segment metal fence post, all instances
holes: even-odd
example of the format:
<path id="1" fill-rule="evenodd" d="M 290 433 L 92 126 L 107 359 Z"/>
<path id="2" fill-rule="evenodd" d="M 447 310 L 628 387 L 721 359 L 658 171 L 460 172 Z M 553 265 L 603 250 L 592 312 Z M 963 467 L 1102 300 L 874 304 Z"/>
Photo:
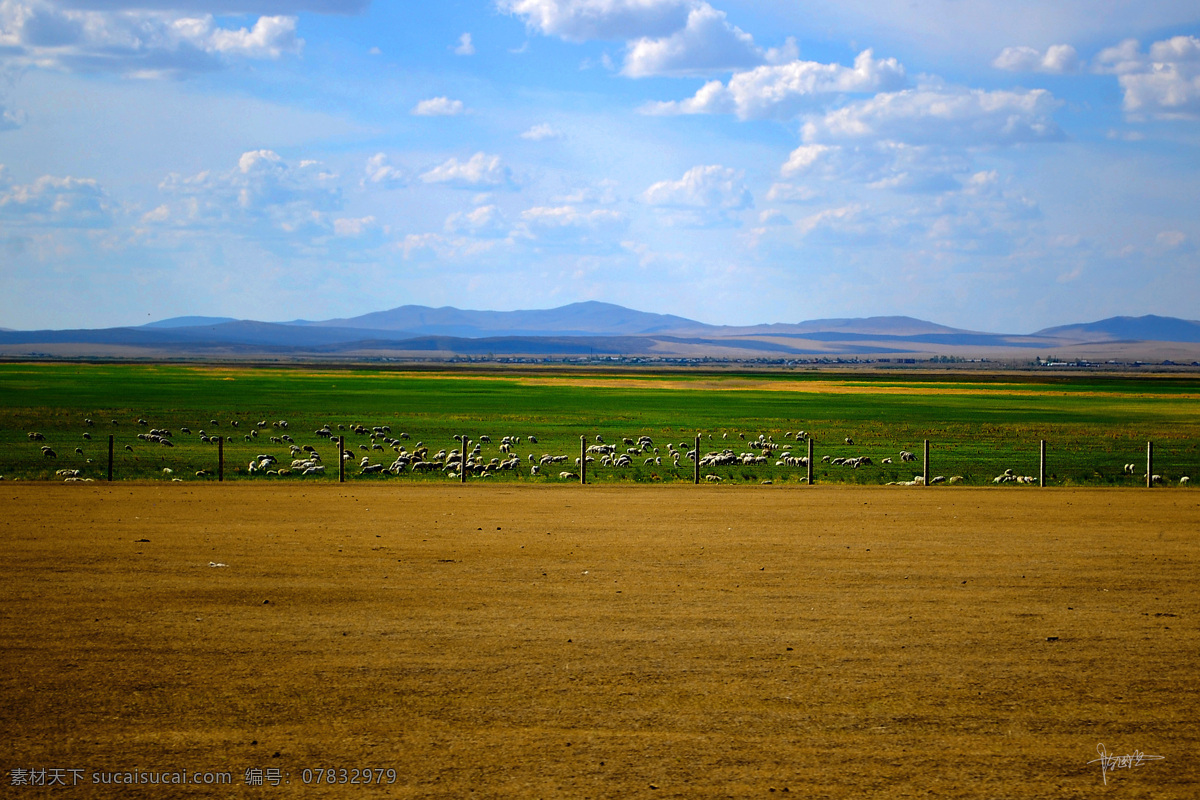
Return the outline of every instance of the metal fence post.
<path id="1" fill-rule="evenodd" d="M 813 483 L 813 468 L 814 446 L 813 439 L 809 436 L 807 439 L 807 484 L 811 486 Z"/>
<path id="2" fill-rule="evenodd" d="M 924 454 L 923 485 L 928 486 L 929 484 L 929 458 L 930 448 L 929 439 L 924 439 Z"/>
<path id="3" fill-rule="evenodd" d="M 1046 442 L 1044 439 L 1040 441 L 1039 466 L 1039 485 L 1042 489 L 1045 487 L 1046 473 Z"/>
<path id="4" fill-rule="evenodd" d="M 461 450 L 462 456 L 460 466 L 460 483 L 466 483 L 467 450 L 468 439 L 465 435 L 461 435 Z"/>
<path id="5" fill-rule="evenodd" d="M 701 441 L 701 435 L 697 432 L 695 439 L 694 462 L 694 484 L 699 484 L 700 480 L 700 463 L 699 449 Z"/>
<path id="6" fill-rule="evenodd" d="M 1151 488 L 1153 483 L 1152 479 L 1153 473 L 1153 441 L 1147 441 L 1146 456 L 1146 487 Z"/>
<path id="7" fill-rule="evenodd" d="M 338 454 L 339 462 L 339 482 L 344 482 L 345 478 L 345 474 L 344 465 L 345 461 L 344 436 L 339 436 L 338 442 L 339 446 Z"/>
<path id="8" fill-rule="evenodd" d="M 223 470 L 224 464 L 223 445 L 225 436 L 218 436 L 218 480 L 223 482 Z"/>
<path id="9" fill-rule="evenodd" d="M 586 443 L 587 439 L 586 435 L 580 435 L 580 481 L 581 485 L 586 484 Z"/>
<path id="10" fill-rule="evenodd" d="M 108 443 L 108 457 L 107 478 L 110 483 L 113 479 L 114 443 L 114 436 L 110 433 Z"/>

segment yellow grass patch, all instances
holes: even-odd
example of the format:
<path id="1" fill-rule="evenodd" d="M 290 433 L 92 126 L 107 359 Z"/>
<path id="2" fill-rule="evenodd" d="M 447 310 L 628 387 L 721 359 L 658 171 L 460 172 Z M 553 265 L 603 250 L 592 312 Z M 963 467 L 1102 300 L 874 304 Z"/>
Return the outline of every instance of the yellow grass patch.
<path id="1" fill-rule="evenodd" d="M 127 797 L 129 789 L 90 784 L 93 773 L 117 770 L 230 771 L 237 788 L 144 791 L 141 796 L 376 796 L 362 786 L 316 787 L 314 769 L 395 769 L 394 797 L 757 797 L 786 792 L 806 797 L 1094 797 L 1111 790 L 1127 797 L 1193 798 L 1200 780 L 1199 594 L 1200 509 L 1190 493 L 1132 490 L 852 489 L 847 488 L 139 485 L 83 486 L 5 484 L 0 550 L 5 575 L 0 600 L 0 719 L 6 787 L 13 768 L 83 769 L 70 797 Z M 1095 749 L 1102 742 L 1111 755 L 1142 751 L 1165 759 L 1102 775 Z M 247 768 L 276 769 L 291 782 L 258 790 L 243 786 Z"/>

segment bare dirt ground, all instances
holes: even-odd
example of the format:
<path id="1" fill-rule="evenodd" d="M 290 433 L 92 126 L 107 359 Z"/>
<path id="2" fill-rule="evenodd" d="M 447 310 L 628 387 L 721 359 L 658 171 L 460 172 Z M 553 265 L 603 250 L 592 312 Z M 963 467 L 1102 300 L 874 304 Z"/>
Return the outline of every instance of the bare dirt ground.
<path id="1" fill-rule="evenodd" d="M 530 487 L 466 486 L 50 485 L 0 484 L 0 782 L 3 797 L 715 797 L 1190 798 L 1200 797 L 1200 495 L 1192 491 L 813 487 Z M 104 772 L 143 774 L 229 772 L 230 786 L 106 786 Z M 1097 745 L 1110 755 L 1163 756 L 1103 772 Z M 24 769 L 67 783 L 53 789 L 18 786 Z M 280 785 L 247 786 L 248 768 L 278 779 Z"/>

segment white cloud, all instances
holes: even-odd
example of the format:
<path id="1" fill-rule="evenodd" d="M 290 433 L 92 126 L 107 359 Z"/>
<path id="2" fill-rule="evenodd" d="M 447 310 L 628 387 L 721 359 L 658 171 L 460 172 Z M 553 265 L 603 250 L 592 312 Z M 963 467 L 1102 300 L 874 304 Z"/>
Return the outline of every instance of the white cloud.
<path id="1" fill-rule="evenodd" d="M 244 28 L 234 30 L 214 27 L 211 17 L 205 18 L 197 25 L 191 38 L 196 41 L 205 42 L 213 51 L 228 55 L 236 55 L 252 58 L 279 58 L 282 54 L 299 52 L 301 44 L 295 36 L 296 19 L 292 17 L 276 17 L 259 17 L 252 29 L 248 30 Z"/>
<path id="2" fill-rule="evenodd" d="M 1146 115 L 1163 119 L 1179 118 L 1192 119 L 1200 117 L 1200 39 L 1194 36 L 1178 36 L 1152 44 L 1148 54 L 1141 53 L 1138 41 L 1126 40 L 1114 47 L 1102 51 L 1095 60 L 1095 70 L 1104 73 L 1115 74 L 1124 93 L 1123 108 L 1131 118 L 1140 118 Z"/>
<path id="3" fill-rule="evenodd" d="M 468 212 L 457 212 L 450 215 L 445 222 L 445 229 L 451 233 L 467 234 L 473 236 L 485 238 L 501 238 L 508 235 L 511 227 L 504 218 L 497 206 L 493 205 L 485 205 Z"/>
<path id="4" fill-rule="evenodd" d="M 0 105 L 0 131 L 14 130 L 23 126 L 26 121 L 26 114 L 21 111 L 13 111 Z"/>
<path id="5" fill-rule="evenodd" d="M 362 185 L 375 184 L 390 188 L 397 188 L 405 186 L 409 183 L 410 178 L 406 170 L 394 166 L 388 163 L 388 157 L 382 151 L 368 159 L 365 168 L 365 175 L 362 181 Z"/>
<path id="6" fill-rule="evenodd" d="M 835 149 L 826 145 L 810 144 L 797 147 L 790 155 L 788 160 L 781 169 L 781 173 L 785 176 L 790 176 L 810 170 L 821 158 Z"/>
<path id="7" fill-rule="evenodd" d="M 474 55 L 476 51 L 472 40 L 472 36 L 469 32 L 461 34 L 458 45 L 453 48 L 454 53 L 461 56 L 465 56 Z"/>
<path id="8" fill-rule="evenodd" d="M 643 194 L 644 201 L 653 206 L 688 207 L 712 209 L 739 210 L 753 207 L 753 197 L 743 183 L 743 175 L 736 170 L 718 165 L 692 167 L 679 181 L 661 181 L 650 186 Z"/>
<path id="9" fill-rule="evenodd" d="M 535 125 L 520 135 L 523 139 L 534 141 L 542 141 L 562 138 L 562 133 L 550 125 L 544 123 Z"/>
<path id="10" fill-rule="evenodd" d="M 1156 243 L 1163 248 L 1169 250 L 1177 250 L 1184 249 L 1188 243 L 1188 237 L 1183 232 L 1176 230 L 1158 232 L 1156 239 Z"/>
<path id="11" fill-rule="evenodd" d="M 765 55 L 755 44 L 751 36 L 727 21 L 725 13 L 714 9 L 705 2 L 689 10 L 686 27 L 666 37 L 658 38 L 641 38 L 630 43 L 622 73 L 633 78 L 657 75 L 694 75 L 752 67 L 764 62 Z"/>
<path id="12" fill-rule="evenodd" d="M 795 226 L 802 236 L 808 237 L 818 232 L 823 232 L 835 238 L 847 235 L 855 235 L 863 233 L 866 229 L 862 219 L 867 208 L 857 204 L 826 209 L 808 216 L 796 222 Z"/>
<path id="13" fill-rule="evenodd" d="M 70 8 L 103 11 L 129 11 L 133 10 L 202 12 L 214 14 L 257 14 L 274 15 L 306 12 L 341 15 L 356 14 L 366 10 L 371 0 L 61 0 L 60 5 Z"/>
<path id="14" fill-rule="evenodd" d="M 502 11 L 522 17 L 530 29 L 576 42 L 598 39 L 605 40 L 624 40 L 645 37 L 667 36 L 683 28 L 687 23 L 691 0 L 498 0 L 497 5 Z"/>
<path id="15" fill-rule="evenodd" d="M 998 69 L 1016 72 L 1038 72 L 1054 74 L 1064 74 L 1077 71 L 1080 66 L 1078 55 L 1075 49 L 1069 44 L 1051 45 L 1044 54 L 1031 47 L 1023 46 L 1005 48 L 991 64 Z"/>
<path id="16" fill-rule="evenodd" d="M 775 183 L 769 188 L 766 198 L 768 202 L 795 203 L 808 203 L 813 201 L 821 195 L 809 186 L 800 186 L 788 183 Z"/>
<path id="17" fill-rule="evenodd" d="M 602 179 L 597 185 L 580 187 L 567 194 L 554 197 L 554 202 L 566 205 L 610 205 L 618 202 L 619 198 L 617 192 L 617 182 L 611 179 Z"/>
<path id="18" fill-rule="evenodd" d="M 534 228 L 542 230 L 563 229 L 583 229 L 596 230 L 623 226 L 626 221 L 624 215 L 616 211 L 607 209 L 579 210 L 572 205 L 554 207 L 534 207 L 522 212 L 522 220 Z"/>
<path id="19" fill-rule="evenodd" d="M 939 193 L 958 190 L 960 186 L 958 177 L 971 171 L 971 161 L 958 148 L 929 145 L 913 145 L 888 139 L 840 146 L 810 144 L 797 147 L 780 170 L 784 176 L 803 175 L 830 181 L 859 182 L 872 188 L 911 193 Z"/>
<path id="20" fill-rule="evenodd" d="M 892 140 L 915 144 L 954 144 L 966 146 L 1010 145 L 1017 143 L 1061 140 L 1063 134 L 1051 116 L 1060 103 L 1046 90 L 1001 90 L 991 91 L 950 87 L 934 87 L 886 93 L 829 112 L 822 117 L 810 118 L 802 127 L 803 140 L 808 143 Z"/>
<path id="21" fill-rule="evenodd" d="M 31 184 L 15 185 L 9 181 L 4 167 L 0 164 L 0 219 L 19 226 L 62 228 L 97 228 L 110 226 L 117 206 L 94 179 L 68 177 L 42 176 Z"/>
<path id="22" fill-rule="evenodd" d="M 465 107 L 461 100 L 451 100 L 444 96 L 421 100 L 412 110 L 412 114 L 416 116 L 456 116 L 464 113 Z"/>
<path id="23" fill-rule="evenodd" d="M 445 184 L 458 188 L 475 189 L 486 188 L 513 187 L 514 183 L 509 169 L 503 165 L 499 156 L 478 152 L 465 163 L 453 158 L 421 175 L 421 180 L 427 183 Z"/>
<path id="24" fill-rule="evenodd" d="M 408 234 L 397 246 L 407 261 L 415 256 L 434 254 L 438 252 L 445 241 L 441 235 L 434 233 L 426 233 L 422 234 Z"/>
<path id="25" fill-rule="evenodd" d="M 317 235 L 328 233 L 332 228 L 328 215 L 342 206 L 342 198 L 336 177 L 318 161 L 304 160 L 291 165 L 271 149 L 244 152 L 234 169 L 221 173 L 203 172 L 187 177 L 172 172 L 159 186 L 168 197 L 169 215 L 154 214 L 167 217 L 175 227 L 194 228 L 231 225 L 240 229 L 243 234 L 253 237 L 268 235 L 306 233 Z"/>
<path id="26" fill-rule="evenodd" d="M 333 220 L 333 229 L 336 236 L 357 238 L 374 231 L 380 227 L 377 219 L 373 215 L 361 218 L 338 218 Z"/>
<path id="27" fill-rule="evenodd" d="M 62 9 L 44 0 L 0 2 L 0 57 L 14 65 L 77 72 L 111 72 L 137 77 L 163 77 L 217 69 L 228 58 L 271 59 L 300 52 L 304 42 L 296 36 L 296 18 L 291 16 L 260 16 L 251 28 L 226 28 L 218 26 L 211 14 L 188 16 L 176 12 L 132 10 L 104 11 Z"/>
<path id="28" fill-rule="evenodd" d="M 620 248 L 619 240 L 628 225 L 628 220 L 623 214 L 611 209 L 580 209 L 571 205 L 559 206 L 542 206 L 530 208 L 522 212 L 519 234 L 539 248 L 546 247 L 561 249 L 578 254 L 586 252 L 613 252 Z"/>
<path id="29" fill-rule="evenodd" d="M 682 212 L 664 214 L 662 219 L 669 224 L 686 227 L 702 227 L 737 224 L 733 212 L 752 208 L 754 204 L 753 196 L 743 182 L 743 174 L 736 170 L 719 165 L 693 166 L 679 181 L 661 181 L 650 186 L 642 195 L 643 201 L 652 206 Z"/>
<path id="30" fill-rule="evenodd" d="M 875 60 L 871 50 L 865 50 L 857 56 L 853 67 L 798 60 L 774 66 L 763 66 L 734 74 L 726 86 L 719 81 L 709 82 L 691 98 L 682 101 L 653 103 L 642 109 L 648 114 L 669 114 L 733 113 L 743 120 L 765 118 L 790 119 L 819 99 L 828 101 L 828 94 L 869 93 L 901 89 L 907 80 L 904 67 L 894 58 Z"/>

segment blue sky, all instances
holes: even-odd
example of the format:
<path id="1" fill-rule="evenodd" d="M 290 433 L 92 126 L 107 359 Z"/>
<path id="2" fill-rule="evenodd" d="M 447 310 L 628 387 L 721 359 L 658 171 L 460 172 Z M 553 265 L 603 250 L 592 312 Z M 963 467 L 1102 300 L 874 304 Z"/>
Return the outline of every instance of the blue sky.
<path id="1" fill-rule="evenodd" d="M 1193 2 L 931 0 L 909 5 L 877 0 L 456 0 L 438 3 L 296 0 L 0 0 L 0 326 L 21 329 L 114 326 L 194 314 L 269 320 L 341 318 L 409 303 L 510 311 L 594 299 L 726 325 L 901 313 L 967 329 L 1016 332 L 1122 314 L 1200 315 L 1200 7 Z"/>

